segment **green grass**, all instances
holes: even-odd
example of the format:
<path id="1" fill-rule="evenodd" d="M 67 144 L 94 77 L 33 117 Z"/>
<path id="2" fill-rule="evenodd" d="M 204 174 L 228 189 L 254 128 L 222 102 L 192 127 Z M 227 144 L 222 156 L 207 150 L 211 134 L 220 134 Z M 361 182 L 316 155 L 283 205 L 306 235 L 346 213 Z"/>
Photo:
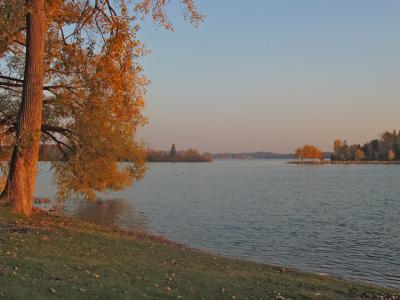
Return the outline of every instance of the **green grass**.
<path id="1" fill-rule="evenodd" d="M 0 207 L 0 299 L 400 299 L 399 295 L 395 291 L 376 286 L 357 283 L 329 276 L 321 276 L 294 270 L 226 258 L 191 249 L 172 243 L 160 238 L 155 238 L 142 234 L 131 234 L 114 229 L 75 220 L 38 213 L 28 220 L 11 214 L 7 208 Z"/>

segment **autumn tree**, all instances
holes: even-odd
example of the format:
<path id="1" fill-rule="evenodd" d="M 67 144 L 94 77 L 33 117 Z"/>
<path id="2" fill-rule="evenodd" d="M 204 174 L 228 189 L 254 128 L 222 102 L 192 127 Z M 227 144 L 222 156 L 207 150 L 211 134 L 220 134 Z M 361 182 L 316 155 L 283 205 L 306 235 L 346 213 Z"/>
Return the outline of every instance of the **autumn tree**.
<path id="1" fill-rule="evenodd" d="M 0 138 L 7 143 L 9 152 L 7 164 L 2 163 L 4 170 L 8 170 L 6 183 L 0 201 L 12 204 L 16 211 L 27 215 L 31 214 L 39 146 L 40 142 L 56 144 L 63 155 L 63 160 L 53 163 L 60 198 L 65 198 L 71 192 L 77 192 L 89 198 L 94 197 L 96 191 L 121 189 L 142 177 L 145 170 L 145 151 L 143 145 L 135 140 L 136 129 L 145 124 L 146 120 L 142 113 L 144 104 L 143 97 L 147 83 L 138 60 L 146 51 L 136 36 L 141 20 L 149 14 L 154 22 L 167 29 L 173 29 L 165 10 L 169 1 L 155 0 L 128 1 L 122 0 L 0 0 Z M 197 25 L 203 19 L 192 0 L 182 0 L 185 18 Z M 130 158 L 131 164 L 117 164 L 121 158 Z"/>
<path id="2" fill-rule="evenodd" d="M 389 149 L 388 151 L 387 158 L 389 161 L 392 161 L 396 159 L 396 154 L 394 150 L 393 149 Z"/>
<path id="3" fill-rule="evenodd" d="M 324 156 L 323 152 L 320 149 L 313 145 L 309 145 L 307 144 L 303 146 L 296 149 L 295 152 L 295 157 L 300 159 L 302 161 L 305 159 L 321 159 L 321 161 L 324 157 Z"/>
<path id="4" fill-rule="evenodd" d="M 357 161 L 364 160 L 366 157 L 365 153 L 361 148 L 357 148 L 355 152 L 355 160 Z"/>
<path id="5" fill-rule="evenodd" d="M 300 147 L 296 149 L 294 154 L 295 158 L 301 159 L 302 162 L 304 159 L 305 154 L 304 151 L 304 147 Z"/>

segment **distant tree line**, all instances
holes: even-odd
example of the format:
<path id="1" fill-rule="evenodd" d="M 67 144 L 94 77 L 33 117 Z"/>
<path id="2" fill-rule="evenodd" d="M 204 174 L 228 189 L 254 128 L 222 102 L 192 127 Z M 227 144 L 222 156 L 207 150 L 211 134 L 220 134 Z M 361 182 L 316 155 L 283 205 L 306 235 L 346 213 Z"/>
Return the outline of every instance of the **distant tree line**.
<path id="1" fill-rule="evenodd" d="M 348 145 L 346 141 L 338 139 L 334 141 L 334 150 L 331 156 L 331 161 L 389 161 L 400 160 L 400 131 L 393 130 L 392 132 L 386 131 L 380 135 L 380 139 L 374 139 L 362 145 L 358 144 Z"/>
<path id="2" fill-rule="evenodd" d="M 212 154 L 206 153 L 200 153 L 198 150 L 190 148 L 186 150 L 182 151 L 176 151 L 174 143 L 169 151 L 160 151 L 148 149 L 147 154 L 147 161 L 150 162 L 211 162 L 213 158 Z"/>
<path id="3" fill-rule="evenodd" d="M 288 153 L 282 154 L 270 152 L 248 152 L 236 153 L 226 152 L 224 153 L 219 153 L 213 154 L 213 158 L 216 159 L 230 160 L 231 159 L 291 159 L 294 157 L 292 153 Z"/>
<path id="4" fill-rule="evenodd" d="M 148 162 L 211 162 L 213 159 L 213 155 L 209 153 L 200 153 L 198 150 L 190 148 L 186 150 L 182 151 L 176 151 L 174 144 L 170 151 L 163 151 L 148 149 L 146 153 L 146 157 Z M 53 144 L 41 144 L 39 151 L 39 161 L 45 161 L 49 162 L 62 161 L 64 158 L 64 153 L 60 150 L 58 145 Z M 0 161 L 10 160 L 10 147 L 0 145 Z M 127 162 L 131 161 L 129 157 L 122 157 L 118 160 L 122 162 Z M 63 151 L 68 152 L 68 148 L 64 148 Z"/>

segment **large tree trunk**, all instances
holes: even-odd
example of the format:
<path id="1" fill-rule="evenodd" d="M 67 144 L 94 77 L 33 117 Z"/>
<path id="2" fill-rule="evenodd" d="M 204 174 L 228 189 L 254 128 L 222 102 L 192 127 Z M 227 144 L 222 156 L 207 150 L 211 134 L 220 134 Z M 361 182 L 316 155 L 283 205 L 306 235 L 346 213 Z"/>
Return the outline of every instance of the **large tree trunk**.
<path id="1" fill-rule="evenodd" d="M 22 100 L 17 122 L 16 135 L 16 144 L 14 147 L 11 163 L 6 185 L 1 197 L 1 202 L 8 202 L 12 204 L 15 211 L 29 216 L 32 211 L 32 204 L 38 156 L 40 137 L 42 118 L 43 94 L 44 62 L 45 18 L 44 5 L 44 0 L 27 0 L 26 2 L 29 10 L 26 19 L 27 30 L 25 67 Z"/>

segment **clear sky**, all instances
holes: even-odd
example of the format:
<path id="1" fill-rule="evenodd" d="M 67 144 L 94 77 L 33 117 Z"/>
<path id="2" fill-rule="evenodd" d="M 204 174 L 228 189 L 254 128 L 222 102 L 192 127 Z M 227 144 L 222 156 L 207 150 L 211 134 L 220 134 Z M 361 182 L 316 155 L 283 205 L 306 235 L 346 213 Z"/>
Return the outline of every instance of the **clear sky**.
<path id="1" fill-rule="evenodd" d="M 149 123 L 139 134 L 153 149 L 168 149 L 173 141 L 178 149 L 194 147 L 202 151 L 218 152 L 261 151 L 290 152 L 300 145 L 307 143 L 315 144 L 325 150 L 331 150 L 334 138 L 345 138 L 350 143 L 363 143 L 373 138 L 386 129 L 400 129 L 400 0 L 197 0 L 199 8 L 207 17 L 199 29 L 195 29 L 181 18 L 179 5 L 169 7 L 176 32 L 168 32 L 146 22 L 139 35 L 153 53 L 142 60 L 146 76 L 152 81 L 147 94 L 146 114 L 149 118 Z"/>

